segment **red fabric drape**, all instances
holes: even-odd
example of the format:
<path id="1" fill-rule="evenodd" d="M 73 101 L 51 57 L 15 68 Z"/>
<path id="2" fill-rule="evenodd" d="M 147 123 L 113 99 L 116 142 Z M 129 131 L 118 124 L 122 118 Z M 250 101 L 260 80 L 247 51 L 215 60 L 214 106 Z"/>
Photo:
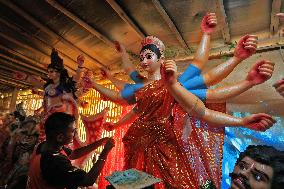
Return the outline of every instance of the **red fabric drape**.
<path id="1" fill-rule="evenodd" d="M 119 171 L 123 170 L 124 158 L 124 147 L 122 141 L 122 139 L 127 130 L 129 125 L 125 125 L 115 130 L 115 134 L 114 134 L 113 138 L 115 141 L 115 146 L 110 153 L 107 158 L 105 165 L 98 182 L 98 188 L 100 189 L 104 189 L 109 184 L 108 182 L 104 177 L 109 175 L 113 173 L 113 172 L 117 170 Z M 130 106 L 123 107 L 121 118 L 133 108 Z"/>
<path id="2" fill-rule="evenodd" d="M 202 155 L 207 159 L 211 159 L 212 163 L 212 167 L 206 167 L 212 175 L 214 175 L 212 179 L 217 183 L 217 188 L 221 187 L 220 186 L 222 171 L 222 157 L 223 151 L 222 151 L 224 128 L 216 129 L 207 129 L 211 126 L 204 122 L 194 118 L 191 118 L 191 124 L 195 124 L 196 128 L 196 131 L 192 133 L 196 138 L 202 138 L 202 132 L 209 134 L 208 140 L 212 140 L 212 143 L 206 143 L 206 145 L 213 145 L 217 138 L 220 143 L 220 147 L 217 151 L 213 152 L 209 150 L 204 154 L 199 154 L 198 156 Z M 108 156 L 105 166 L 101 174 L 98 184 L 99 189 L 103 189 L 110 184 L 106 181 L 104 177 L 111 174 L 116 170 L 120 171 L 123 170 L 124 162 L 124 147 L 122 141 L 121 141 L 129 126 L 130 125 L 126 125 L 116 130 L 114 137 L 115 143 L 115 147 Z M 226 106 L 224 102 L 219 104 L 207 104 L 206 106 L 211 109 L 222 112 L 226 112 Z M 122 115 L 123 116 L 130 111 L 132 107 L 124 107 Z M 211 149 L 211 146 L 206 146 L 206 148 Z M 204 145 L 201 141 L 199 145 Z M 213 160 L 218 160 L 218 164 Z M 199 141 L 199 139 L 196 140 Z"/>

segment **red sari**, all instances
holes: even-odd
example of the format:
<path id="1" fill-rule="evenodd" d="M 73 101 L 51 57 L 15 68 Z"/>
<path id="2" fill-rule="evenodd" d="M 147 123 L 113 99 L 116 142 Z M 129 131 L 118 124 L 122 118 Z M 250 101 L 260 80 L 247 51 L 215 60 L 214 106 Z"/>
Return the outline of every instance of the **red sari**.
<path id="1" fill-rule="evenodd" d="M 193 118 L 186 122 L 187 115 L 179 106 L 161 81 L 155 81 L 136 92 L 137 108 L 140 115 L 138 119 L 131 125 L 123 139 L 125 150 L 125 169 L 135 168 L 153 175 L 164 180 L 156 188 L 196 189 L 202 186 L 204 187 L 213 182 L 218 189 L 220 185 L 222 159 L 223 129 L 219 129 L 211 130 L 207 128 L 207 124 L 201 123 L 200 127 L 195 124 Z M 190 135 L 185 135 L 186 127 L 190 129 Z"/>

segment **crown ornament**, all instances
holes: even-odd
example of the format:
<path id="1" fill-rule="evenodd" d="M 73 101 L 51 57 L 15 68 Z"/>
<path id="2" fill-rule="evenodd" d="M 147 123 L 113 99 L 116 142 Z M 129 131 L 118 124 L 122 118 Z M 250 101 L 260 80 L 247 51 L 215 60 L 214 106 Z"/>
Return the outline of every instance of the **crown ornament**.
<path id="1" fill-rule="evenodd" d="M 147 37 L 143 39 L 141 43 L 142 47 L 142 48 L 147 45 L 151 44 L 155 45 L 160 51 L 162 55 L 163 54 L 165 49 L 165 46 L 161 40 L 154 36 L 147 36 Z"/>

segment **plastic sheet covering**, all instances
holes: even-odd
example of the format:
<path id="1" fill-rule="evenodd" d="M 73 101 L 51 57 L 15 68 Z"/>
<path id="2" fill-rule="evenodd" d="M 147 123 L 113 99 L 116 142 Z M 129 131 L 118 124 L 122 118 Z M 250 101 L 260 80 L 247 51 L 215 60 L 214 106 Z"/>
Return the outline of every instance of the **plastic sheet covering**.
<path id="1" fill-rule="evenodd" d="M 260 132 L 254 131 L 244 128 L 239 128 L 227 127 L 225 130 L 225 135 L 223 151 L 224 155 L 223 155 L 222 182 L 222 189 L 228 189 L 231 183 L 229 176 L 229 173 L 232 172 L 236 161 L 239 155 L 239 153 L 244 151 L 248 145 L 267 145 L 272 146 L 280 150 L 284 150 L 284 133 L 283 118 L 276 117 L 277 123 L 271 128 L 265 132 Z M 249 113 L 234 112 L 236 113 L 232 114 L 237 117 L 243 117 L 249 115 Z"/>

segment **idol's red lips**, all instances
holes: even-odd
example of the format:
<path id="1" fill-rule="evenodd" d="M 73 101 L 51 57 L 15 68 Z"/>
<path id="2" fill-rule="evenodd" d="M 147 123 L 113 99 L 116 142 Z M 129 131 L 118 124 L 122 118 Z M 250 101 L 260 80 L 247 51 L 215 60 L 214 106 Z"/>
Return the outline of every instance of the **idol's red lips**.
<path id="1" fill-rule="evenodd" d="M 150 65 L 144 64 L 142 64 L 142 68 L 148 68 L 149 66 Z"/>

